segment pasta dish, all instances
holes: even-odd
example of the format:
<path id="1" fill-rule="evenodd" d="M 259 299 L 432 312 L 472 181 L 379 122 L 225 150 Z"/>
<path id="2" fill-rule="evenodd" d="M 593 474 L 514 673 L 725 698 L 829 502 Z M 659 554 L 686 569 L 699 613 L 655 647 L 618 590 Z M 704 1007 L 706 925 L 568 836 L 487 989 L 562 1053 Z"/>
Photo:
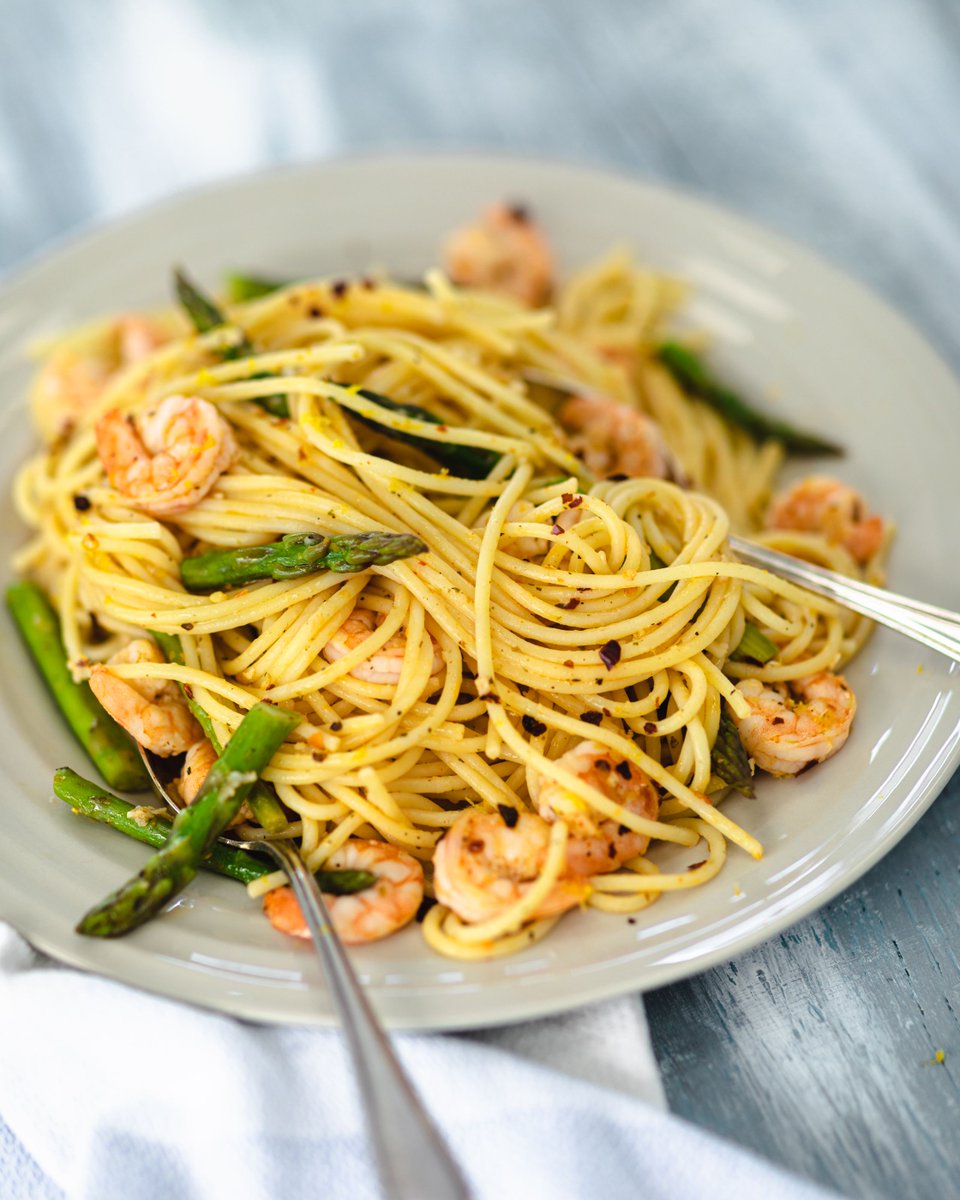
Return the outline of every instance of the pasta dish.
<path id="1" fill-rule="evenodd" d="M 45 346 L 31 401 L 44 446 L 16 479 L 16 506 L 32 533 L 13 565 L 51 600 L 72 682 L 85 685 L 128 735 L 170 764 L 185 804 L 210 792 L 207 774 L 252 708 L 263 701 L 290 716 L 289 730 L 233 819 L 245 839 L 295 838 L 311 868 L 324 873 L 333 920 L 347 942 L 379 939 L 415 920 L 434 951 L 463 959 L 509 954 L 544 936 L 565 912 L 584 906 L 630 916 L 668 892 L 701 886 L 722 870 L 728 851 L 760 857 L 763 847 L 721 807 L 729 789 L 751 792 L 754 770 L 788 778 L 841 750 L 854 718 L 856 699 L 840 672 L 869 634 L 867 622 L 737 559 L 725 541 L 730 528 L 832 568 L 878 581 L 890 527 L 836 478 L 815 474 L 774 495 L 785 453 L 831 453 L 831 444 L 756 414 L 705 369 L 698 340 L 676 334 L 684 288 L 618 251 L 557 284 L 546 236 L 525 210 L 498 205 L 447 240 L 442 266 L 415 283 L 380 277 L 282 282 L 237 278 L 222 310 L 181 276 L 181 310 L 108 317 Z M 247 883 L 277 930 L 309 936 L 285 878 L 262 864 Z M 122 802 L 134 824 L 167 826 L 155 808 Z M 667 871 L 657 860 L 681 846 L 690 864 Z"/>

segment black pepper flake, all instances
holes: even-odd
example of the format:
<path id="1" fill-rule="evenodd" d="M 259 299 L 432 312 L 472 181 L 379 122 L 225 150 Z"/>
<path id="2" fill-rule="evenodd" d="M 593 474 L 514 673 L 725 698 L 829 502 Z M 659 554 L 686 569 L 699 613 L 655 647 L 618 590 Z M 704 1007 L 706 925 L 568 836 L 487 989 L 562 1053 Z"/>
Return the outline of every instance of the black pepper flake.
<path id="1" fill-rule="evenodd" d="M 415 915 L 415 919 L 418 923 L 422 922 L 429 911 L 436 905 L 437 901 L 433 897 L 424 896 L 419 906 Z"/>
<path id="2" fill-rule="evenodd" d="M 632 779 L 632 773 L 630 765 L 627 761 L 623 760 L 615 768 L 617 772 L 623 779 L 628 780 Z"/>
<path id="3" fill-rule="evenodd" d="M 657 730 L 656 723 L 647 721 L 643 727 L 645 733 L 649 735 L 655 734 Z"/>
<path id="4" fill-rule="evenodd" d="M 325 757 L 323 753 L 315 750 L 311 755 L 312 760 L 316 762 L 322 762 Z"/>
<path id="5" fill-rule="evenodd" d="M 526 224 L 531 220 L 531 216 L 529 208 L 523 204 L 510 204 L 507 210 L 510 216 L 518 223 Z"/>
<path id="6" fill-rule="evenodd" d="M 566 610 L 572 610 L 576 608 L 580 605 L 581 601 L 578 597 L 573 597 L 560 606 Z"/>
<path id="7" fill-rule="evenodd" d="M 349 282 L 344 280 L 336 280 L 331 286 L 331 290 L 333 295 L 338 298 L 342 298 L 346 293 L 349 286 Z"/>
<path id="8" fill-rule="evenodd" d="M 467 851 L 473 854 L 477 854 L 483 851 L 485 844 L 482 839 L 475 839 L 467 844 Z"/>
<path id="9" fill-rule="evenodd" d="M 364 290 L 371 291 L 375 289 L 377 285 L 376 281 L 369 277 L 364 277 L 361 281 L 361 285 Z"/>
<path id="10" fill-rule="evenodd" d="M 771 723 L 774 725 L 779 725 L 784 723 L 784 718 L 780 717 L 774 717 Z"/>
<path id="11" fill-rule="evenodd" d="M 563 666 L 569 669 L 573 668 L 575 664 L 574 664 L 573 660 L 568 659 L 563 661 Z"/>
<path id="12" fill-rule="evenodd" d="M 524 715 L 521 722 L 524 730 L 532 736 L 537 737 L 545 733 L 547 728 L 546 724 L 529 715 Z"/>
<path id="13" fill-rule="evenodd" d="M 621 824 L 618 828 L 618 836 L 624 836 L 632 831 L 626 826 Z"/>
<path id="14" fill-rule="evenodd" d="M 80 494 L 76 494 L 73 498 L 73 503 L 76 510 L 80 512 L 88 511 L 92 507 L 92 503 L 87 496 Z"/>
<path id="15" fill-rule="evenodd" d="M 609 670 L 613 668 L 620 660 L 621 656 L 621 647 L 619 642 L 612 639 L 605 644 L 600 648 L 599 655 L 605 667 Z"/>
<path id="16" fill-rule="evenodd" d="M 193 698 L 193 690 L 190 684 L 185 683 L 180 686 L 182 686 L 183 694 L 188 700 Z"/>
<path id="17" fill-rule="evenodd" d="M 193 630 L 194 626 L 192 622 L 186 622 L 182 624 L 182 628 L 185 632 L 189 632 Z"/>
<path id="18" fill-rule="evenodd" d="M 699 868 L 705 865 L 709 860 L 705 859 L 689 865 L 687 869 L 691 871 Z"/>
<path id="19" fill-rule="evenodd" d="M 341 721 L 335 721 L 331 723 L 330 728 L 332 732 L 339 732 L 343 729 L 343 725 Z"/>
<path id="20" fill-rule="evenodd" d="M 311 318 L 318 319 L 324 317 L 324 311 L 319 305 L 311 305 L 308 310 L 308 314 Z"/>
<path id="21" fill-rule="evenodd" d="M 633 925 L 637 924 L 636 923 L 636 919 L 633 917 L 628 917 L 627 919 L 627 923 Z"/>
<path id="22" fill-rule="evenodd" d="M 616 848 L 612 842 L 608 844 L 608 854 L 609 858 L 614 859 L 617 853 Z"/>
<path id="23" fill-rule="evenodd" d="M 489 692 L 478 697 L 481 701 L 500 704 L 500 697 L 495 693 Z"/>
<path id="24" fill-rule="evenodd" d="M 517 809 L 509 805 L 503 804 L 498 804 L 497 808 L 506 826 L 511 829 L 517 825 L 519 817 Z"/>
<path id="25" fill-rule="evenodd" d="M 626 474 L 618 473 L 617 474 L 613 474 L 606 477 L 607 480 L 613 482 L 619 482 L 627 480 L 628 476 Z"/>
<path id="26" fill-rule="evenodd" d="M 593 762 L 595 769 L 604 774 L 609 772 L 611 765 L 606 759 L 598 759 Z"/>
<path id="27" fill-rule="evenodd" d="M 579 719 L 583 722 L 595 726 L 600 724 L 604 716 L 598 711 L 589 711 L 581 714 Z"/>

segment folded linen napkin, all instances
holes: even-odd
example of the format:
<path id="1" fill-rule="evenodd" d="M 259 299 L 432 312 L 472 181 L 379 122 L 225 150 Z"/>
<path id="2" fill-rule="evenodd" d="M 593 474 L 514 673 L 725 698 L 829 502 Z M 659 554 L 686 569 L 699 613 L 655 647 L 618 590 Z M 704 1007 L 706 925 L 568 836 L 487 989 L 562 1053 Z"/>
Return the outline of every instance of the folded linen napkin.
<path id="1" fill-rule="evenodd" d="M 364 1200 L 378 1196 L 377 1182 L 341 1037 L 336 1031 L 256 1025 L 141 992 L 114 982 L 58 966 L 34 952 L 9 926 L 0 924 L 0 1113 L 10 1129 L 0 1129 L 0 1178 L 4 1197 L 83 1200 L 149 1200 L 161 1196 L 184 1200 L 325 1197 L 331 1200 Z M 785 1200 L 812 1200 L 825 1194 L 666 1113 L 639 996 L 592 1006 L 561 1017 L 470 1035 L 397 1037 L 402 1062 L 447 1138 L 478 1199 L 620 1197 L 679 1200 L 710 1195 L 711 1200 L 776 1196 Z"/>

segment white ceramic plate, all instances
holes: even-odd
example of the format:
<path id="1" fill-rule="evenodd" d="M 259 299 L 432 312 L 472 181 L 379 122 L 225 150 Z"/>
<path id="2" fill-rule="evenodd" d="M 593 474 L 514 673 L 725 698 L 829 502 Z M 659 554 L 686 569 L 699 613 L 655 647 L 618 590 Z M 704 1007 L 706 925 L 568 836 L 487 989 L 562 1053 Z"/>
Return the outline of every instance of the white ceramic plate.
<path id="1" fill-rule="evenodd" d="M 0 300 L 0 478 L 3 482 L 2 560 L 24 537 L 7 498 L 9 479 L 33 443 L 22 400 L 28 373 L 21 358 L 23 340 L 104 311 L 154 305 L 167 294 L 171 263 L 183 263 L 207 283 L 232 266 L 280 274 L 353 273 L 384 263 L 400 276 L 414 277 L 435 260 L 440 237 L 491 198 L 520 199 L 535 208 L 568 270 L 626 240 L 646 260 L 690 278 L 698 290 L 690 316 L 715 334 L 717 365 L 770 408 L 840 438 L 852 451 L 839 470 L 900 526 L 889 571 L 894 587 L 956 608 L 948 583 L 960 554 L 960 531 L 952 507 L 960 445 L 960 388 L 936 355 L 906 323 L 857 284 L 789 243 L 697 199 L 616 176 L 571 166 L 482 157 L 422 156 L 334 162 L 246 179 L 181 198 L 68 244 L 8 282 Z M 725 809 L 762 840 L 767 854 L 760 863 L 733 849 L 724 872 L 704 888 L 667 896 L 634 919 L 580 911 L 565 918 L 544 942 L 513 958 L 466 965 L 434 956 L 416 928 L 353 953 L 385 1022 L 395 1028 L 465 1028 L 519 1020 L 683 978 L 746 950 L 830 899 L 890 850 L 927 808 L 960 759 L 960 703 L 955 669 L 933 653 L 881 630 L 848 672 L 861 707 L 845 752 L 792 784 L 761 782 L 756 800 L 733 799 Z M 212 876 L 199 877 L 164 917 L 119 942 L 82 939 L 72 932 L 77 917 L 142 864 L 145 849 L 70 813 L 50 792 L 51 771 L 63 763 L 90 774 L 8 626 L 0 642 L 0 727 L 4 784 L 0 815 L 0 912 L 39 947 L 61 960 L 192 1002 L 263 1021 L 327 1023 L 332 1013 L 309 947 L 274 934 L 238 885 Z"/>

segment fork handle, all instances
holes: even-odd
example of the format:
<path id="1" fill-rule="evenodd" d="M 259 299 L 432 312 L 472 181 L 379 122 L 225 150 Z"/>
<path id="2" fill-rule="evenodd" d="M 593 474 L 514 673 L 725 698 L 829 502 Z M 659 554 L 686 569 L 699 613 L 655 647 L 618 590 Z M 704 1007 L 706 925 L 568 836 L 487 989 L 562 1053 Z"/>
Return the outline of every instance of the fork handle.
<path id="1" fill-rule="evenodd" d="M 309 928 L 352 1055 L 361 1098 L 373 1140 L 383 1189 L 389 1200 L 469 1200 L 469 1192 L 459 1170 L 415 1092 L 368 1001 L 342 945 L 331 924 L 330 915 L 315 879 L 295 847 L 278 840 L 262 844 L 285 870 Z"/>

